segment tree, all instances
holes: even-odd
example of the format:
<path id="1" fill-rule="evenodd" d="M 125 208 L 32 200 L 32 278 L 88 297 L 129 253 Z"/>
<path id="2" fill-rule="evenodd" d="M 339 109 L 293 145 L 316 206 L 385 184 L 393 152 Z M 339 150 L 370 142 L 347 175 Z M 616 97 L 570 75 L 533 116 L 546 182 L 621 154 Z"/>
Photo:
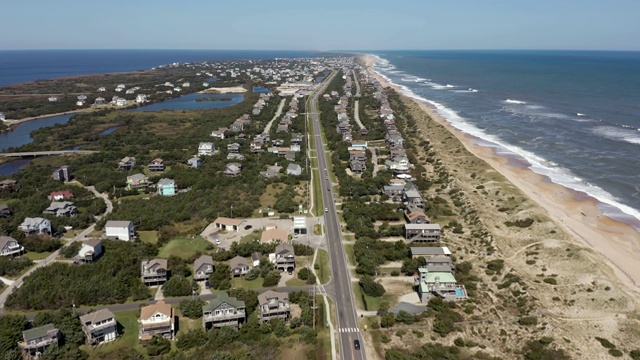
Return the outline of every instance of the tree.
<path id="1" fill-rule="evenodd" d="M 260 275 L 260 270 L 258 267 L 254 267 L 245 275 L 245 279 L 249 281 L 251 281 L 257 279 Z"/>
<path id="2" fill-rule="evenodd" d="M 21 357 L 16 345 L 22 338 L 22 331 L 27 329 L 28 321 L 26 317 L 22 315 L 6 315 L 0 318 L 0 354 L 6 354 L 7 359 L 20 359 Z M 12 358 L 12 354 L 16 356 Z"/>
<path id="3" fill-rule="evenodd" d="M 194 319 L 202 317 L 202 306 L 206 304 L 203 300 L 197 299 L 186 299 L 181 301 L 179 306 L 180 310 L 184 316 Z"/>
<path id="4" fill-rule="evenodd" d="M 378 283 L 370 276 L 365 275 L 360 278 L 359 285 L 365 294 L 374 297 L 381 297 L 386 292 L 383 286 L 379 283 Z"/>
<path id="5" fill-rule="evenodd" d="M 380 326 L 383 328 L 388 328 L 392 327 L 395 323 L 395 317 L 392 313 L 388 313 L 388 314 L 383 315 L 380 320 Z"/>
<path id="6" fill-rule="evenodd" d="M 192 294 L 192 289 L 191 282 L 182 275 L 175 275 L 170 278 L 162 287 L 163 294 L 166 296 L 187 296 Z"/>
<path id="7" fill-rule="evenodd" d="M 230 267 L 226 264 L 220 264 L 216 266 L 214 271 L 209 277 L 210 286 L 214 289 L 221 290 L 228 290 L 231 286 L 231 271 Z"/>
<path id="8" fill-rule="evenodd" d="M 309 277 L 310 271 L 308 270 L 309 269 L 305 267 L 299 270 L 297 275 L 298 279 L 303 280 L 307 280 Z"/>
<path id="9" fill-rule="evenodd" d="M 177 348 L 181 350 L 185 350 L 191 348 L 203 346 L 207 341 L 207 336 L 202 328 L 195 328 L 197 329 L 192 329 L 186 332 L 182 332 L 178 338 L 176 344 Z"/>
<path id="10" fill-rule="evenodd" d="M 146 347 L 147 351 L 150 356 L 157 356 L 171 352 L 171 343 L 167 338 L 157 336 L 153 336 Z"/>
<path id="11" fill-rule="evenodd" d="M 270 272 L 269 272 L 267 276 L 265 277 L 264 278 L 262 286 L 265 287 L 277 286 L 280 280 L 281 276 L 280 271 L 274 270 Z"/>

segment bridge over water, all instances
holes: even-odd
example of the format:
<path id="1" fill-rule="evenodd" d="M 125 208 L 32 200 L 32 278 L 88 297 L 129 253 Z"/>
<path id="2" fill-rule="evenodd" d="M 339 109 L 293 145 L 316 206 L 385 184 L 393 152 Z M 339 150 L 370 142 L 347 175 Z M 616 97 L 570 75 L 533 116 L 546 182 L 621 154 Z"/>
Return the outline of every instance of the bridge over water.
<path id="1" fill-rule="evenodd" d="M 0 157 L 33 157 L 50 156 L 72 154 L 90 154 L 97 153 L 100 151 L 84 150 L 60 150 L 58 151 L 44 151 L 22 152 L 4 153 L 0 153 Z"/>

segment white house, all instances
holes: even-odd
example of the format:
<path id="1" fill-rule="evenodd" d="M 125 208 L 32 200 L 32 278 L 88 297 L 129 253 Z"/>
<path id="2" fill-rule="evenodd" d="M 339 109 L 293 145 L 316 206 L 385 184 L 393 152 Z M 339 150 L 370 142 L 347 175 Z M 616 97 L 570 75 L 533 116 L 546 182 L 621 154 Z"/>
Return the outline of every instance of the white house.
<path id="1" fill-rule="evenodd" d="M 116 101 L 115 105 L 118 106 L 125 106 L 129 103 L 128 102 L 126 99 L 122 98 L 118 98 Z"/>
<path id="2" fill-rule="evenodd" d="M 40 234 L 46 233 L 50 234 L 52 233 L 51 222 L 47 219 L 39 217 L 33 218 L 28 217 L 20 224 L 19 229 L 28 235 L 33 233 Z"/>
<path id="3" fill-rule="evenodd" d="M 136 98 L 136 102 L 139 103 L 143 103 L 147 102 L 147 95 L 143 94 L 138 94 Z"/>
<path id="4" fill-rule="evenodd" d="M 114 237 L 124 241 L 130 241 L 134 239 L 135 235 L 134 226 L 131 221 L 117 221 L 111 220 L 106 223 L 105 228 L 105 237 Z"/>
<path id="5" fill-rule="evenodd" d="M 198 155 L 205 155 L 209 156 L 215 154 L 215 144 L 212 142 L 200 142 L 198 149 Z"/>
<path id="6" fill-rule="evenodd" d="M 2 112 L 0 112 L 0 121 L 5 121 L 6 119 L 5 114 Z"/>

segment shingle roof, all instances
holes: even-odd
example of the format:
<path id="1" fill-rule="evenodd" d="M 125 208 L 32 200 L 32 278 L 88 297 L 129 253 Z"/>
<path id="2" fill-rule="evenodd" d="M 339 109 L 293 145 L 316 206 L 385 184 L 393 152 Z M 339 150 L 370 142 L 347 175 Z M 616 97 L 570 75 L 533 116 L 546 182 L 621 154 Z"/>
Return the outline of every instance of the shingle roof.
<path id="1" fill-rule="evenodd" d="M 172 315 L 172 306 L 164 302 L 164 300 L 160 300 L 153 304 L 149 305 L 141 308 L 140 319 L 146 319 L 152 316 L 156 313 L 161 313 L 169 317 L 173 316 Z"/>
<path id="2" fill-rule="evenodd" d="M 30 340 L 34 340 L 45 336 L 51 331 L 52 331 L 58 332 L 59 330 L 52 324 L 47 324 L 42 326 L 23 331 L 23 337 L 24 341 L 29 342 Z"/>
<path id="3" fill-rule="evenodd" d="M 230 297 L 226 292 L 221 292 L 212 300 L 207 304 L 203 305 L 203 312 L 212 311 L 221 305 L 221 304 L 226 303 L 236 308 L 245 308 L 245 304 L 244 301 L 238 300 L 234 297 Z"/>
<path id="4" fill-rule="evenodd" d="M 81 323 L 84 324 L 89 322 L 93 324 L 99 322 L 104 321 L 111 318 L 115 318 L 115 316 L 109 309 L 103 308 L 103 309 L 80 316 Z"/>

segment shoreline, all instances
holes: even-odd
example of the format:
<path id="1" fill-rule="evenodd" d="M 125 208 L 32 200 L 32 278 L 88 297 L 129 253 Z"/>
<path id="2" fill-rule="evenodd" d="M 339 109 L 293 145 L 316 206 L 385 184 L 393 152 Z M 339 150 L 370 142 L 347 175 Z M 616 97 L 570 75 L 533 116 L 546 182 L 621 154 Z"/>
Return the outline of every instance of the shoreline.
<path id="1" fill-rule="evenodd" d="M 9 127 L 3 132 L 10 132 L 14 130 L 14 128 L 21 124 L 29 121 L 38 120 L 51 117 L 79 113 L 92 111 L 92 109 L 80 109 L 76 110 L 72 110 L 64 112 L 56 113 L 41 115 L 33 117 L 29 117 L 17 120 L 5 120 L 5 124 Z"/>
<path id="2" fill-rule="evenodd" d="M 368 72 L 384 86 L 393 88 L 401 95 L 417 104 L 426 114 L 457 138 L 469 152 L 496 170 L 534 202 L 544 209 L 551 220 L 577 243 L 593 250 L 604 258 L 619 280 L 623 283 L 637 296 L 640 291 L 640 275 L 637 271 L 637 265 L 640 261 L 640 233 L 631 225 L 609 217 L 598 207 L 599 201 L 585 193 L 576 191 L 553 182 L 547 177 L 530 170 L 529 163 L 520 163 L 519 159 L 498 155 L 496 149 L 480 145 L 481 139 L 466 133 L 456 128 L 433 108 L 431 104 L 403 95 L 399 86 L 393 85 L 373 69 L 375 58 L 369 54 L 363 55 Z"/>

